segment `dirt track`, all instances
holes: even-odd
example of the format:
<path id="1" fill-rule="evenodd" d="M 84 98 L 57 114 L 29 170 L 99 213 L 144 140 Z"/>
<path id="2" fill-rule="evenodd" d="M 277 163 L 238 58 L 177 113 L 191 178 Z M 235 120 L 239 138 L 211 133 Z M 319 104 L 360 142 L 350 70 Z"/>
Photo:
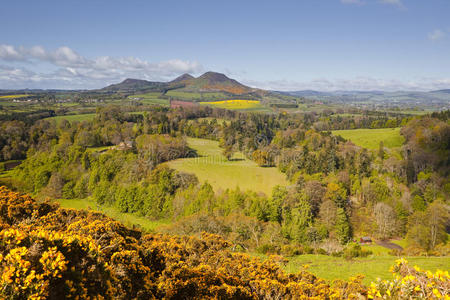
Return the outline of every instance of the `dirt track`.
<path id="1" fill-rule="evenodd" d="M 402 250 L 404 249 L 400 246 L 396 244 L 392 243 L 388 241 L 376 241 L 376 245 L 377 244 L 383 247 L 394 250 Z"/>

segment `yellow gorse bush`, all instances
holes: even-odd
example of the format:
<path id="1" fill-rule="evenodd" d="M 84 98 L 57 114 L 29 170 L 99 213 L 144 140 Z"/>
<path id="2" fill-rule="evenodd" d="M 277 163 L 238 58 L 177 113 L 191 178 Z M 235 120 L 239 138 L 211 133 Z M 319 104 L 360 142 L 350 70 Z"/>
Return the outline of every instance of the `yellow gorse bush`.
<path id="1" fill-rule="evenodd" d="M 230 251 L 231 244 L 218 235 L 203 233 L 201 237 L 152 234 L 144 235 L 139 231 L 129 229 L 117 222 L 99 213 L 66 209 L 46 203 L 38 203 L 29 197 L 21 195 L 0 187 L 0 267 L 2 274 L 0 280 L 0 299 L 84 299 L 88 298 L 109 299 L 164 299 L 230 299 L 354 299 L 394 297 L 408 293 L 438 298 L 448 295 L 448 272 L 429 273 L 415 269 L 406 275 L 403 261 L 393 267 L 393 272 L 399 275 L 393 282 L 378 282 L 367 288 L 362 283 L 362 276 L 353 277 L 346 281 L 339 280 L 331 283 L 319 278 L 304 270 L 296 274 L 286 274 L 278 265 L 284 261 L 282 257 L 276 256 L 262 262 L 258 259 Z"/>
<path id="2" fill-rule="evenodd" d="M 379 280 L 376 282 L 371 283 L 368 293 L 368 298 L 371 299 L 450 299 L 449 293 L 450 291 L 450 277 L 448 271 L 437 270 L 434 274 L 433 272 L 421 270 L 418 266 L 411 267 L 405 259 L 399 259 L 390 271 L 394 274 L 394 280 Z"/>

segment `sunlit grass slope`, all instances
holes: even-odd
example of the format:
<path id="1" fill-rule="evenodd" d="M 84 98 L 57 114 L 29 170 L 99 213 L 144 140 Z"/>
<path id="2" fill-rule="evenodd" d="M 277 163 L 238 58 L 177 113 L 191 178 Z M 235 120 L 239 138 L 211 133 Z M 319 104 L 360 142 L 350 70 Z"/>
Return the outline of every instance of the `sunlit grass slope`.
<path id="1" fill-rule="evenodd" d="M 399 147 L 403 144 L 404 140 L 403 136 L 400 135 L 400 128 L 384 128 L 380 129 L 363 129 L 341 130 L 332 131 L 333 135 L 338 135 L 350 140 L 355 144 L 359 146 L 364 147 L 368 149 L 378 149 L 381 140 L 384 142 L 384 147 L 391 148 Z"/>
<path id="2" fill-rule="evenodd" d="M 129 227 L 137 226 L 146 231 L 155 231 L 158 226 L 168 223 L 170 221 L 164 220 L 151 220 L 145 217 L 130 213 L 126 213 L 120 212 L 117 208 L 113 207 L 99 206 L 95 202 L 88 199 L 58 199 L 54 201 L 59 203 L 62 207 L 66 208 L 79 209 L 90 209 L 101 212 L 110 217 L 120 222 Z"/>
<path id="3" fill-rule="evenodd" d="M 233 189 L 238 186 L 241 190 L 246 190 L 261 191 L 270 195 L 274 186 L 279 185 L 287 185 L 288 183 L 284 175 L 276 168 L 264 168 L 260 167 L 254 162 L 245 158 L 241 153 L 236 153 L 232 161 L 227 161 L 222 154 L 222 150 L 216 141 L 201 139 L 188 138 L 189 146 L 197 151 L 199 157 L 187 158 L 175 160 L 168 163 L 170 167 L 184 172 L 195 173 L 201 182 L 207 181 L 212 185 L 215 190 L 228 188 Z"/>
<path id="4" fill-rule="evenodd" d="M 48 118 L 46 119 L 49 120 L 54 120 L 58 122 L 59 122 L 62 120 L 66 120 L 70 122 L 77 121 L 83 121 L 87 120 L 88 121 L 94 119 L 94 118 L 96 114 L 94 113 L 90 113 L 88 114 L 83 114 L 69 115 L 65 115 Z"/>
<path id="5" fill-rule="evenodd" d="M 290 258 L 285 270 L 290 273 L 294 273 L 299 271 L 303 265 L 308 265 L 308 271 L 321 278 L 330 280 L 339 279 L 347 280 L 350 276 L 354 276 L 362 273 L 365 277 L 363 283 L 368 284 L 378 278 L 385 279 L 393 279 L 392 275 L 389 271 L 390 267 L 395 264 L 396 256 L 372 256 L 365 258 L 360 258 L 351 260 L 347 260 L 341 257 L 337 257 L 322 255 L 308 254 L 310 255 L 301 255 Z M 411 265 L 415 265 L 421 268 L 435 272 L 438 269 L 447 271 L 450 267 L 450 257 L 405 257 Z"/>

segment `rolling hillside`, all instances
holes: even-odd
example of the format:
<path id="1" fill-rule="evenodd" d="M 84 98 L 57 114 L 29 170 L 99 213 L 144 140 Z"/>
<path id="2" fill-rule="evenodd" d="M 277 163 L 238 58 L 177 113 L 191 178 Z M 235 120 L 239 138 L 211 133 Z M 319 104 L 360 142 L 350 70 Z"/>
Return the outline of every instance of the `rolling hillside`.
<path id="1" fill-rule="evenodd" d="M 255 90 L 232 79 L 223 74 L 214 72 L 207 72 L 196 78 L 189 74 L 184 74 L 168 82 L 154 82 L 145 80 L 133 79 L 129 78 L 119 83 L 110 85 L 99 90 L 105 92 L 135 92 L 147 90 L 161 90 L 165 92 L 169 90 L 181 90 L 185 92 L 224 92 L 233 95 L 240 95 L 249 93 Z"/>
<path id="2" fill-rule="evenodd" d="M 218 147 L 218 142 L 204 139 L 188 138 L 188 143 L 191 148 L 196 150 L 199 156 L 198 157 L 178 159 L 168 162 L 169 166 L 177 170 L 195 174 L 202 183 L 206 181 L 212 185 L 215 190 L 224 189 L 234 189 L 238 187 L 243 191 L 247 190 L 262 191 L 267 195 L 271 195 L 273 187 L 277 185 L 287 186 L 288 184 L 285 175 L 276 168 L 266 168 L 260 167 L 254 162 L 249 160 L 241 153 L 236 153 L 232 161 L 228 161 L 222 154 L 222 149 Z"/>
<path id="3" fill-rule="evenodd" d="M 249 93 L 253 91 L 253 89 L 249 87 L 244 85 L 233 79 L 228 78 L 226 75 L 220 73 L 212 72 L 207 72 L 197 78 L 189 78 L 185 79 L 181 82 L 185 84 L 184 90 L 189 91 L 199 92 L 204 91 L 217 91 L 226 92 L 231 94 L 238 95 Z"/>
<path id="4" fill-rule="evenodd" d="M 158 92 L 165 96 L 178 100 L 189 101 L 215 101 L 226 100 L 236 98 L 254 100 L 262 100 L 267 99 L 268 101 L 275 100 L 275 102 L 286 102 L 279 94 L 259 89 L 252 88 L 242 84 L 236 80 L 228 77 L 221 73 L 213 72 L 209 71 L 198 77 L 195 77 L 189 74 L 184 74 L 168 82 L 157 82 L 135 79 L 126 79 L 118 84 L 113 84 L 96 91 L 102 93 L 114 93 L 137 94 Z"/>
<path id="5" fill-rule="evenodd" d="M 133 79 L 128 78 L 121 82 L 122 83 L 114 84 L 110 85 L 101 89 L 100 91 L 107 92 L 134 92 L 146 90 L 150 90 L 163 89 L 167 87 L 167 83 L 159 82 L 153 82 L 145 80 Z"/>

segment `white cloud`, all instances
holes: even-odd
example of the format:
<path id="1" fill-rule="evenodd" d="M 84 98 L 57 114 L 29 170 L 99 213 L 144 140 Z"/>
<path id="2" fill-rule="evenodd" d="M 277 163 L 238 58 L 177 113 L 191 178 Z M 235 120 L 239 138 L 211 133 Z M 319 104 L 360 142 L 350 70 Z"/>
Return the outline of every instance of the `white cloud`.
<path id="1" fill-rule="evenodd" d="M 450 78 L 417 78 L 419 79 L 405 81 L 392 79 L 382 79 L 367 77 L 359 77 L 351 79 L 335 79 L 319 78 L 309 81 L 302 82 L 289 80 L 261 81 L 243 80 L 242 82 L 250 86 L 270 90 L 289 91 L 306 90 L 329 91 L 413 91 L 425 91 L 443 89 L 448 89 L 450 85 Z"/>
<path id="2" fill-rule="evenodd" d="M 341 0 L 341 3 L 346 4 L 363 4 L 365 3 L 361 0 Z"/>
<path id="3" fill-rule="evenodd" d="M 433 41 L 435 41 L 443 39 L 446 35 L 447 34 L 443 31 L 439 29 L 435 29 L 435 30 L 431 32 L 428 34 L 428 38 Z"/>
<path id="4" fill-rule="evenodd" d="M 22 51 L 19 51 L 14 47 L 10 45 L 0 45 L 0 58 L 7 60 L 24 60 L 24 56 L 20 53 Z"/>
<path id="5" fill-rule="evenodd" d="M 204 68 L 197 62 L 186 61 L 178 59 L 152 63 L 135 57 L 116 57 L 104 56 L 91 59 L 82 56 L 70 48 L 65 46 L 49 51 L 41 46 L 25 47 L 16 47 L 9 45 L 0 45 L 0 60 L 15 66 L 18 64 L 33 69 L 33 71 L 23 68 L 12 67 L 7 71 L 5 67 L 0 69 L 0 87 L 12 86 L 17 89 L 22 81 L 24 87 L 37 87 L 33 85 L 26 85 L 35 82 L 39 82 L 43 85 L 39 87 L 52 88 L 96 88 L 105 86 L 106 84 L 115 83 L 128 77 L 159 81 L 171 79 L 183 73 L 198 73 Z M 43 64 L 49 65 L 55 70 L 40 73 L 36 68 Z"/>

